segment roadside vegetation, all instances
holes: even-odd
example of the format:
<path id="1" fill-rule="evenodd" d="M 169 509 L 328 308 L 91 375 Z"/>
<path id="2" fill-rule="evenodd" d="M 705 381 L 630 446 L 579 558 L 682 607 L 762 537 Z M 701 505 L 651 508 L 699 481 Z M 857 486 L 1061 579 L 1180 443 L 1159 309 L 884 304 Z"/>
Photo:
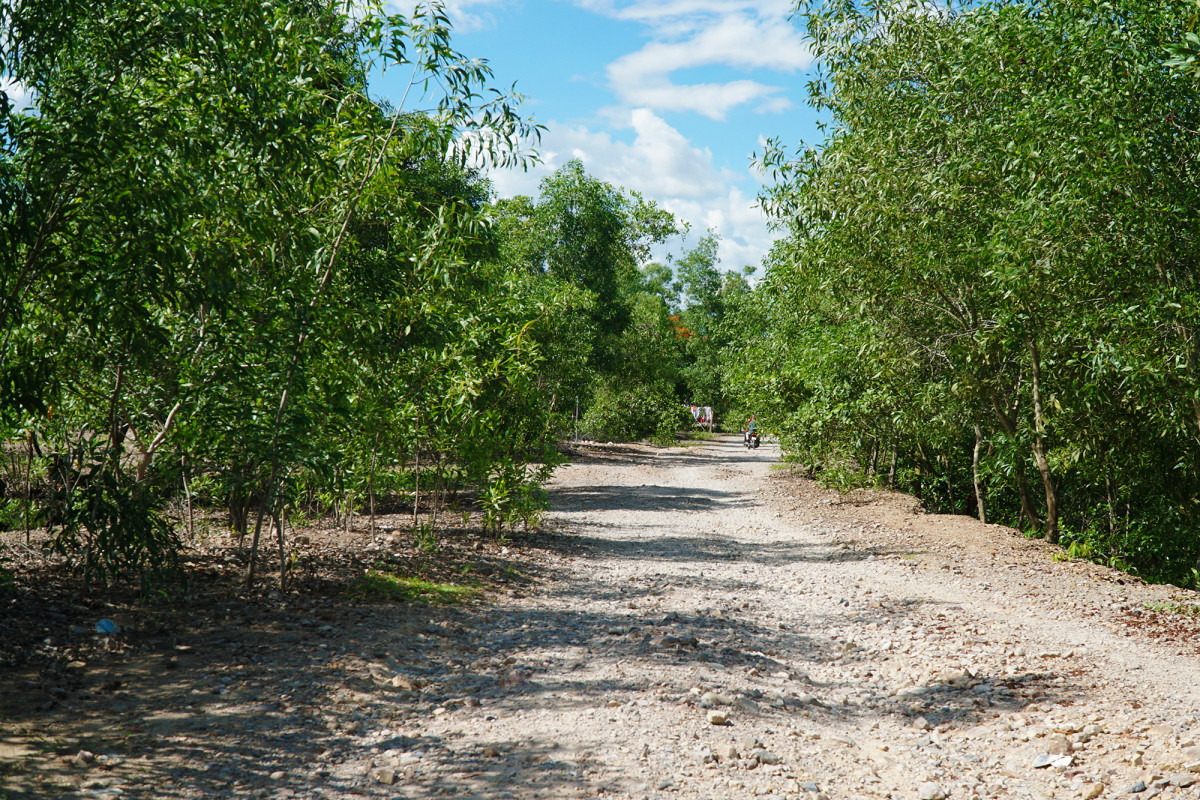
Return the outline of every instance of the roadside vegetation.
<path id="1" fill-rule="evenodd" d="M 0 92 L 0 524 L 67 561 L 87 593 L 132 580 L 147 594 L 179 593 L 184 554 L 202 523 L 222 518 L 245 556 L 244 587 L 263 583 L 264 558 L 278 568 L 277 585 L 288 587 L 294 523 L 320 518 L 375 533 L 378 510 L 404 511 L 420 549 L 435 549 L 439 533 L 460 517 L 496 535 L 536 525 L 546 504 L 543 486 L 567 437 L 669 441 L 687 423 L 683 403 L 720 405 L 713 327 L 729 294 L 749 291 L 744 275 L 721 278 L 711 235 L 671 265 L 651 264 L 651 253 L 680 249 L 682 225 L 654 203 L 589 176 L 575 161 L 545 180 L 537 198 L 495 199 L 487 169 L 532 164 L 541 127 L 521 115 L 518 95 L 494 89 L 487 64 L 455 51 L 447 17 L 436 3 L 407 16 L 376 7 L 321 0 L 224 0 L 203 4 L 112 0 L 84 7 L 69 0 L 49 3 L 0 2 L 0 71 L 34 92 L 36 107 L 17 113 Z M 411 87 L 403 99 L 377 100 L 367 78 L 382 68 L 406 76 Z M 20 564 L 0 562 L 0 578 L 10 579 Z"/>
<path id="2" fill-rule="evenodd" d="M 0 93 L 0 526 L 66 560 L 89 592 L 132 580 L 147 594 L 176 594 L 199 519 L 233 531 L 246 589 L 263 583 L 266 559 L 287 588 L 295 526 L 319 519 L 376 535 L 380 513 L 404 514 L 418 550 L 431 551 L 455 520 L 500 538 L 536 526 L 546 505 L 544 486 L 569 438 L 670 443 L 693 423 L 687 405 L 711 406 L 729 431 L 753 412 L 792 457 L 829 485 L 886 484 L 919 496 L 927 508 L 1013 525 L 1062 546 L 1067 557 L 1095 559 L 1153 580 L 1200 586 L 1200 207 L 1197 9 L 1183 0 L 853 4 L 807 0 L 797 10 L 820 60 L 809 99 L 828 121 L 824 141 L 795 146 L 772 139 L 758 161 L 773 180 L 761 198 L 782 236 L 754 282 L 754 266 L 719 264 L 717 236 L 687 228 L 655 202 L 591 176 L 579 160 L 559 166 L 533 197 L 495 198 L 487 171 L 535 162 L 540 127 L 521 113 L 519 95 L 494 89 L 487 64 L 455 51 L 447 18 L 437 4 L 409 15 L 328 0 L 156 4 L 140 1 L 0 3 L 0 71 L 34 92 L 35 108 L 16 113 Z M 382 67 L 410 77 L 404 99 L 378 100 L 368 81 Z M 0 561 L 0 582 L 22 565 Z"/>
<path id="3" fill-rule="evenodd" d="M 791 456 L 834 484 L 885 483 L 918 495 L 928 508 L 1016 526 L 1091 559 L 1155 580 L 1200 587 L 1200 216 L 1200 95 L 1196 78 L 1196 7 L 1191 2 L 1034 1 L 937 4 L 804 2 L 799 10 L 822 68 L 811 84 L 811 101 L 829 120 L 824 141 L 793 147 L 777 139 L 759 157 L 775 180 L 762 199 L 784 234 L 740 318 L 744 336 L 727 362 L 730 391 L 778 434 Z"/>

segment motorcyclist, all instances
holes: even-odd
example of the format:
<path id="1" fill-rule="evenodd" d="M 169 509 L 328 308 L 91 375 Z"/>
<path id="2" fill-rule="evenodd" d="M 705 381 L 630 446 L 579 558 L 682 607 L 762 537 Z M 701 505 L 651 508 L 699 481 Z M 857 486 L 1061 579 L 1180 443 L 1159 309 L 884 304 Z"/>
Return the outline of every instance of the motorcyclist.
<path id="1" fill-rule="evenodd" d="M 756 431 L 756 419 L 754 415 L 752 415 L 746 422 L 744 428 L 744 442 L 748 445 L 750 442 Z"/>

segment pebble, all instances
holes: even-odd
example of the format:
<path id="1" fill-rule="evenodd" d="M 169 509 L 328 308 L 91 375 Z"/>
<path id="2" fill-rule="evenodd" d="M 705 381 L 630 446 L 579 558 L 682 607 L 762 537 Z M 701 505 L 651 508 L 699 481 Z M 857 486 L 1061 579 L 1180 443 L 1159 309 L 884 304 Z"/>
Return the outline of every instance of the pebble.
<path id="1" fill-rule="evenodd" d="M 946 800 L 948 794 L 944 788 L 938 783 L 930 781 L 922 784 L 918 791 L 918 796 L 919 800 Z"/>
<path id="2" fill-rule="evenodd" d="M 309 767 L 269 773 L 275 784 L 254 781 L 241 765 L 203 770 L 229 785 L 223 796 L 289 797 L 288 780 L 353 784 L 368 794 L 391 796 L 397 789 L 433 795 L 435 785 L 459 786 L 463 795 L 518 799 L 543 786 L 540 769 L 587 797 L 622 797 L 623 769 L 638 784 L 630 798 L 826 798 L 815 779 L 834 788 L 835 798 L 934 800 L 1149 797 L 1193 799 L 1200 773 L 1194 706 L 1182 710 L 1134 691 L 1142 705 L 1130 709 L 1098 665 L 1072 655 L 1084 652 L 1075 641 L 1030 644 L 1027 661 L 1018 630 L 998 631 L 976 618 L 969 599 L 928 605 L 883 597 L 888 588 L 854 589 L 842 578 L 805 573 L 793 562 L 765 567 L 749 556 L 720 589 L 676 606 L 674 593 L 710 589 L 706 576 L 684 576 L 660 560 L 621 560 L 611 616 L 602 624 L 557 613 L 567 605 L 562 595 L 528 590 L 537 615 L 503 597 L 485 612 L 417 612 L 411 623 L 396 623 L 376 640 L 342 646 L 320 612 L 277 639 L 304 643 L 283 651 L 309 654 L 325 638 L 329 667 L 375 675 L 375 693 L 349 682 L 320 696 L 300 681 L 282 687 L 279 705 L 254 705 L 267 696 L 260 679 L 274 648 L 240 645 L 246 671 L 223 677 L 196 658 L 197 697 L 182 693 L 182 726 L 214 735 L 226 713 L 245 715 L 232 730 L 258 735 L 276 724 L 288 732 L 282 746 L 329 732 L 338 740 Z M 808 623 L 802 603 L 764 604 L 776 587 L 799 587 L 824 603 L 851 596 L 854 608 Z M 58 762 L 94 765 L 73 770 L 75 778 L 109 777 L 100 756 L 69 753 L 84 743 L 77 740 Z M 101 682 L 99 656 L 87 672 L 71 675 L 70 702 Z M 333 627 L 369 633 L 376 620 L 347 618 Z M 575 694 L 574 685 L 610 687 L 607 694 Z M 611 741 L 582 746 L 574 730 Z M 923 571 L 940 557 L 932 552 L 915 560 Z M 201 650 L 225 644 L 198 633 Z M 1095 680 L 1100 691 L 1091 696 L 1079 680 Z M 581 718 L 552 719 L 583 705 Z M 526 737 L 507 738 L 520 725 L 529 725 Z M 788 662 L 811 669 L 811 679 Z"/>
<path id="3" fill-rule="evenodd" d="M 761 764 L 772 765 L 776 765 L 780 763 L 780 757 L 774 753 L 762 748 L 757 748 L 749 752 L 748 756 L 754 759 Z"/>
<path id="4" fill-rule="evenodd" d="M 1055 734 L 1045 738 L 1045 752 L 1051 755 L 1063 755 L 1072 752 L 1072 745 L 1065 735 Z"/>
<path id="5" fill-rule="evenodd" d="M 700 699 L 700 705 L 704 708 L 712 708 L 718 706 L 729 706 L 734 703 L 734 699 L 730 696 L 722 693 L 712 692 L 705 692 Z"/>
<path id="6" fill-rule="evenodd" d="M 377 783 L 385 785 L 391 785 L 395 784 L 397 777 L 395 769 L 388 767 L 381 767 L 372 771 L 371 776 L 373 780 Z"/>

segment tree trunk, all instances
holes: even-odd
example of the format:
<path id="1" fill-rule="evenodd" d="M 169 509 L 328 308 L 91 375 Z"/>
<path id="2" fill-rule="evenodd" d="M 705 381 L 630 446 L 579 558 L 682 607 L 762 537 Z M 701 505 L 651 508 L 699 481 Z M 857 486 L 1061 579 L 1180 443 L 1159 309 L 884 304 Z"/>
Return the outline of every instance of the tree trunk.
<path id="1" fill-rule="evenodd" d="M 228 502 L 231 529 L 237 534 L 238 550 L 244 549 L 245 539 L 248 532 L 248 521 L 250 505 L 244 484 L 239 481 L 230 491 Z"/>
<path id="2" fill-rule="evenodd" d="M 34 456 L 35 447 L 34 432 L 31 430 L 30 432 L 25 491 L 24 518 L 25 535 L 26 545 L 29 545 L 31 540 L 30 523 L 30 514 L 32 499 L 32 492 L 31 473 Z"/>
<path id="3" fill-rule="evenodd" d="M 415 447 L 414 460 L 415 482 L 414 497 L 413 520 L 413 526 L 415 530 L 419 527 L 419 515 L 420 481 L 421 477 L 420 470 L 420 445 L 418 440 Z"/>
<path id="4" fill-rule="evenodd" d="M 952 478 L 950 461 L 948 457 L 944 456 L 942 458 L 945 474 L 945 478 L 947 486 L 947 493 L 951 514 L 957 514 L 957 506 L 954 492 L 952 484 Z"/>
<path id="5" fill-rule="evenodd" d="M 287 587 L 287 581 L 288 565 L 286 555 L 286 547 L 284 529 L 284 513 L 282 509 L 278 509 L 273 516 L 273 523 L 276 529 L 280 564 L 279 587 L 281 593 L 286 591 Z"/>
<path id="6" fill-rule="evenodd" d="M 1192 333 L 1189 331 L 1182 336 L 1188 340 L 1185 347 L 1186 351 L 1186 365 L 1189 376 L 1194 376 L 1196 373 L 1196 349 L 1192 343 Z M 1197 395 L 1197 390 L 1189 392 L 1193 415 L 1198 431 L 1200 431 L 1200 396 Z"/>
<path id="7" fill-rule="evenodd" d="M 188 466 L 186 456 L 182 456 L 181 461 L 182 472 L 181 474 L 186 501 L 187 524 L 189 540 L 194 541 L 194 520 L 192 496 L 190 489 L 190 483 L 188 477 Z"/>
<path id="8" fill-rule="evenodd" d="M 371 465 L 368 481 L 369 504 L 370 504 L 369 532 L 371 536 L 375 536 L 375 505 L 374 481 L 377 458 L 379 435 L 377 431 L 373 446 Z"/>
<path id="9" fill-rule="evenodd" d="M 1113 500 L 1113 496 L 1111 479 L 1106 475 L 1105 479 L 1107 507 L 1109 520 L 1110 535 L 1115 537 L 1116 533 L 1117 525 Z"/>
<path id="10" fill-rule="evenodd" d="M 977 422 L 974 426 L 975 440 L 972 463 L 972 474 L 977 507 L 978 517 L 981 523 L 987 523 L 983 486 L 980 471 L 980 463 L 983 438 L 980 426 Z"/>
<path id="11" fill-rule="evenodd" d="M 259 546 L 262 526 L 266 514 L 267 504 L 265 503 L 260 507 L 253 535 L 251 547 L 246 574 L 245 585 L 248 590 L 252 588 L 255 575 L 256 559 Z"/>
<path id="12" fill-rule="evenodd" d="M 1023 460 L 1018 457 L 1014 465 L 1014 473 L 1021 502 L 1022 514 L 1034 529 L 1042 528 L 1043 523 L 1033 510 L 1033 505 L 1025 475 Z M 998 398 L 992 391 L 991 400 L 995 414 L 1006 434 L 1011 440 L 1016 441 L 1016 426 L 1014 417 L 1003 409 Z"/>
<path id="13" fill-rule="evenodd" d="M 1059 542 L 1057 494 L 1052 474 L 1045 455 L 1045 423 L 1041 392 L 1041 370 L 1040 355 L 1036 343 L 1031 340 L 1029 345 L 1032 359 L 1032 379 L 1031 384 L 1034 408 L 1035 432 L 1033 443 L 1033 451 L 1045 491 L 1047 512 L 1045 529 L 1047 540 L 1054 545 Z"/>

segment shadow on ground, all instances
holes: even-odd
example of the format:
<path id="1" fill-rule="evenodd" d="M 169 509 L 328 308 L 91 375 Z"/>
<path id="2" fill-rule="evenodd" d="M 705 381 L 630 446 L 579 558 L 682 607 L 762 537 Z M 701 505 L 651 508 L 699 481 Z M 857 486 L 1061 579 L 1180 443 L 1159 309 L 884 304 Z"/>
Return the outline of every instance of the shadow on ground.
<path id="1" fill-rule="evenodd" d="M 10 798 L 95 797 L 182 800 L 205 798 L 432 797 L 487 798 L 575 797 L 630 793 L 632 788 L 593 754 L 521 732 L 521 715 L 549 708 L 565 715 L 585 714 L 651 697 L 644 679 L 611 677 L 599 667 L 622 663 L 628 675 L 678 675 L 702 663 L 775 678 L 746 695 L 761 716 L 782 728 L 806 718 L 850 724 L 887 715 L 926 718 L 931 725 L 972 726 L 999 711 L 1020 709 L 1033 699 L 1071 703 L 1055 673 L 981 677 L 993 691 L 983 696 L 970 681 L 937 680 L 896 693 L 879 681 L 822 685 L 807 678 L 812 665 L 837 660 L 866 668 L 882 655 L 836 647 L 826 633 L 852 613 L 868 621 L 875 615 L 901 626 L 923 615 L 917 602 L 873 610 L 857 599 L 792 625 L 766 624 L 757 615 L 741 613 L 735 599 L 745 592 L 780 591 L 746 579 L 704 576 L 703 565 L 732 560 L 776 567 L 886 555 L 884 551 L 843 550 L 801 542 L 758 542 L 706 533 L 688 535 L 651 522 L 643 539 L 610 539 L 583 523 L 570 535 L 545 533 L 516 536 L 506 547 L 457 553 L 444 577 L 502 573 L 522 579 L 492 586 L 494 602 L 443 607 L 414 603 L 361 602 L 350 590 L 360 570 L 390 563 L 392 555 L 364 554 L 306 594 L 243 597 L 210 591 L 204 608 L 128 609 L 122 633 L 108 638 L 72 627 L 70 613 L 43 618 L 47 644 L 41 655 L 0 670 L 0 795 Z M 648 487 L 601 486 L 555 491 L 555 506 L 566 511 L 623 508 L 669 512 L 736 507 L 748 501 L 741 495 Z M 572 558 L 634 560 L 646 568 L 634 580 L 606 581 L 572 569 Z M 674 586 L 692 581 L 708 590 L 707 607 L 686 611 L 656 612 L 655 601 Z M 573 598 L 570 611 L 512 602 L 534 571 L 546 579 L 545 592 Z M 469 739 L 430 735 L 427 722 L 466 714 L 495 724 Z M 737 440 L 676 456 L 698 464 L 728 461 Z M 667 702 L 703 713 L 686 684 L 666 686 Z M 691 576 L 667 572 L 683 561 L 698 566 Z M 762 449 L 737 456 L 773 459 Z"/>

